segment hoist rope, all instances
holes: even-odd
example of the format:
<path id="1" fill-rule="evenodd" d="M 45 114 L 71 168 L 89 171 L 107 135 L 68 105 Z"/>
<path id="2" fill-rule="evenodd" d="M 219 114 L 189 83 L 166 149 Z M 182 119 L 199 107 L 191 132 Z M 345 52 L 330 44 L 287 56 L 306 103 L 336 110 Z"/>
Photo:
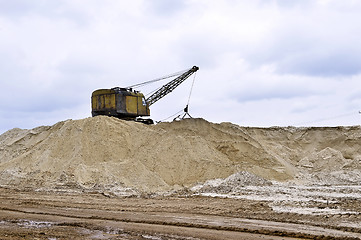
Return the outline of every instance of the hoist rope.
<path id="1" fill-rule="evenodd" d="M 167 75 L 163 77 L 155 79 L 148 81 L 147 81 L 137 84 L 129 86 L 126 88 L 131 88 L 143 86 L 149 84 L 156 82 L 172 77 L 180 75 L 184 73 L 189 70 L 191 69 L 187 69 L 182 71 L 181 71 Z"/>
<path id="2" fill-rule="evenodd" d="M 188 99 L 187 104 L 188 107 L 190 100 L 194 85 L 196 74 L 196 73 L 195 71 L 194 75 L 191 87 Z"/>
<path id="3" fill-rule="evenodd" d="M 189 106 L 191 95 L 193 90 L 196 74 L 195 72 L 194 75 L 190 91 L 187 103 L 186 108 L 188 108 L 188 104 Z M 157 122 L 162 122 L 167 120 L 175 116 L 180 114 L 181 113 L 185 111 L 184 109 L 182 110 L 181 110 L 174 114 L 162 120 L 161 120 Z"/>
<path id="4" fill-rule="evenodd" d="M 161 120 L 157 122 L 162 122 L 167 120 L 171 118 L 176 116 L 177 115 L 178 115 L 184 111 L 182 110 L 181 110 L 176 113 L 162 120 Z"/>

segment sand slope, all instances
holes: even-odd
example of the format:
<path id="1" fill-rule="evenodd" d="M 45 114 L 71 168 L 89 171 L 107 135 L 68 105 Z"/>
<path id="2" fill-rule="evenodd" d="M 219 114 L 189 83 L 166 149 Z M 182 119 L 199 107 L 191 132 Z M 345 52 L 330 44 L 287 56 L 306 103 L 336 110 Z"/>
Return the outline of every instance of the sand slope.
<path id="1" fill-rule="evenodd" d="M 255 128 L 241 127 L 230 123 L 214 124 L 201 119 L 188 119 L 177 122 L 148 125 L 101 116 L 77 120 L 67 120 L 51 126 L 44 126 L 29 130 L 12 129 L 0 136 L 0 185 L 21 188 L 50 189 L 108 189 L 112 191 L 133 191 L 132 189 L 149 192 L 177 189 L 215 178 L 225 178 L 237 172 L 248 172 L 267 180 L 290 181 L 301 183 L 361 184 L 361 130 L 360 126 L 350 127 L 322 128 L 297 128 L 291 127 Z"/>

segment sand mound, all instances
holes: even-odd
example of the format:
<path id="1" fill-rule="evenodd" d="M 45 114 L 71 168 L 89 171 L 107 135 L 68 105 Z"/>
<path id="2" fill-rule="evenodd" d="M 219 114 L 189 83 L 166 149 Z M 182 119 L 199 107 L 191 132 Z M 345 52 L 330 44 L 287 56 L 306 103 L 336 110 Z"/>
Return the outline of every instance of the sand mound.
<path id="1" fill-rule="evenodd" d="M 336 183 L 361 183 L 361 149 L 360 145 L 361 131 L 360 127 L 316 128 L 245 128 L 230 123 L 214 124 L 201 119 L 188 119 L 176 122 L 147 125 L 101 116 L 79 120 L 67 120 L 48 127 L 39 127 L 31 130 L 13 129 L 0 136 L 0 185 L 9 187 L 39 189 L 58 189 L 107 190 L 124 194 L 132 194 L 136 191 L 148 192 L 173 190 L 191 186 L 211 179 L 226 178 L 233 174 L 232 184 L 248 184 L 247 179 L 257 179 L 265 185 L 267 180 L 284 181 L 294 181 L 306 183 L 316 181 L 323 182 L 327 180 L 319 176 L 339 176 L 331 179 Z"/>
<path id="2" fill-rule="evenodd" d="M 203 183 L 193 186 L 190 190 L 194 192 L 203 193 L 203 192 L 208 193 L 214 193 L 223 194 L 235 192 L 238 192 L 240 188 L 247 186 L 264 186 L 271 185 L 271 182 L 248 172 L 243 171 L 233 174 L 225 179 L 219 178 L 221 179 L 215 179 L 209 180 Z"/>

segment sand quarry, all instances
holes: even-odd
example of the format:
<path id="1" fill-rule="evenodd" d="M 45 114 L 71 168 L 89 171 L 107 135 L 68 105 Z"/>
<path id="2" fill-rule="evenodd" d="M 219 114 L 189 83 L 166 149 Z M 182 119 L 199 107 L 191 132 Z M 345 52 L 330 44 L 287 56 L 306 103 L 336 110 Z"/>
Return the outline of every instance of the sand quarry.
<path id="1" fill-rule="evenodd" d="M 25 237 L 43 239 L 97 239 L 301 239 L 309 238 L 330 239 L 361 239 L 361 126 L 339 127 L 277 127 L 265 128 L 243 127 L 230 123 L 213 124 L 203 119 L 190 119 L 149 125 L 102 116 L 77 120 L 66 120 L 51 126 L 43 126 L 28 130 L 22 129 L 11 129 L 0 136 L 0 181 L 2 204 L 0 232 L 4 239 L 21 239 Z"/>

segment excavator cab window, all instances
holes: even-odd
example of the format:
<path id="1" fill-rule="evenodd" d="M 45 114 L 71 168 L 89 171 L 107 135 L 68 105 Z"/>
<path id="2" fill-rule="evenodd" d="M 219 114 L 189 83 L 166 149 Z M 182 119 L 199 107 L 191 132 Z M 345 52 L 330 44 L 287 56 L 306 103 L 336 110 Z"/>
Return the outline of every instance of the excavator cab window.
<path id="1" fill-rule="evenodd" d="M 142 102 L 143 106 L 146 106 L 146 101 L 144 96 L 142 99 Z"/>

